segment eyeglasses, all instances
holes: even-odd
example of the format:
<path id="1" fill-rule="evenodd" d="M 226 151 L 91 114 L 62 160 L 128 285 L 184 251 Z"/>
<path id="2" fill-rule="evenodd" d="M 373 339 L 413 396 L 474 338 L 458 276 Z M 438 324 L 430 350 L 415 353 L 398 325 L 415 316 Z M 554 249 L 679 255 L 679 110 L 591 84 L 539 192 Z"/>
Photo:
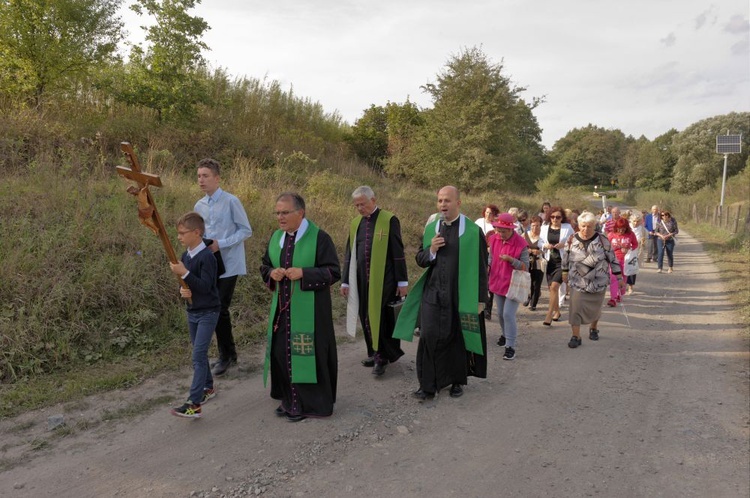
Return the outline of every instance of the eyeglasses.
<path id="1" fill-rule="evenodd" d="M 519 222 L 523 222 L 527 221 L 527 218 L 519 218 Z"/>
<path id="2" fill-rule="evenodd" d="M 285 210 L 283 211 L 276 211 L 272 212 L 273 215 L 277 217 L 286 216 L 294 212 L 299 211 L 297 210 Z"/>
<path id="3" fill-rule="evenodd" d="M 661 217 L 664 218 L 671 216 L 667 214 L 662 214 Z"/>
<path id="4" fill-rule="evenodd" d="M 562 219 L 562 216 L 556 215 L 558 216 L 553 215 L 548 218 L 553 219 Z"/>

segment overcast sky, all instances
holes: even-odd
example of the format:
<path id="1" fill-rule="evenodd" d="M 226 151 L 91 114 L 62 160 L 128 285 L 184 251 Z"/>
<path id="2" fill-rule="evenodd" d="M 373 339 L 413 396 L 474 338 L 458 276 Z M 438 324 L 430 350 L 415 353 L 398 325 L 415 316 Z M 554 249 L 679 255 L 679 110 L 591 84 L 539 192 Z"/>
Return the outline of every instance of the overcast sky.
<path id="1" fill-rule="evenodd" d="M 527 88 L 524 98 L 543 97 L 547 100 L 534 111 L 543 132 L 543 144 L 549 148 L 570 130 L 588 124 L 622 130 L 625 134 L 652 139 L 672 128 L 680 130 L 701 119 L 734 111 L 750 111 L 750 2 L 746 0 L 571 0 L 462 0 L 356 0 L 205 0 L 192 14 L 203 17 L 211 27 L 203 39 L 212 50 L 204 55 L 212 66 L 225 68 L 231 75 L 278 80 L 287 90 L 291 84 L 296 95 L 320 102 L 328 113 L 336 111 L 352 125 L 371 104 L 401 103 L 408 99 L 422 107 L 431 107 L 431 100 L 419 87 L 434 80 L 449 58 L 465 48 L 479 46 L 491 60 L 504 65 L 504 73 L 518 86 Z M 135 14 L 125 13 L 132 40 L 142 39 Z"/>

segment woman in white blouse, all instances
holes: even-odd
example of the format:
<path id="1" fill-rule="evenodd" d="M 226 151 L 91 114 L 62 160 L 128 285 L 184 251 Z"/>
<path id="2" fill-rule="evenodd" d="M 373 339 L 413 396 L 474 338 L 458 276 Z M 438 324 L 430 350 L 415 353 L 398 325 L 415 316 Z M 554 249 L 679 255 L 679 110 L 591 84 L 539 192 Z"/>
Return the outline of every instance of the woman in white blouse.
<path id="1" fill-rule="evenodd" d="M 560 206 L 554 206 L 549 209 L 546 221 L 542 226 L 538 242 L 538 248 L 544 252 L 544 258 L 547 262 L 546 276 L 549 289 L 549 307 L 543 325 L 550 326 L 552 321 L 559 321 L 561 316 L 559 300 L 559 290 L 563 281 L 562 274 L 562 252 L 570 239 L 575 233 L 572 227 L 567 221 L 565 211 Z"/>

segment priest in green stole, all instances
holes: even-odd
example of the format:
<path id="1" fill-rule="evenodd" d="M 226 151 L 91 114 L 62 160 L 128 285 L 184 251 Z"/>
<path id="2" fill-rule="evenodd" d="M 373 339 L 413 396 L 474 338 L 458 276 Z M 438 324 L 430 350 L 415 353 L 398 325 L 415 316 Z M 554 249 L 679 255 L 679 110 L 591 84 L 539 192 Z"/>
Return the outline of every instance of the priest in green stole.
<path id="1" fill-rule="evenodd" d="M 277 199 L 274 212 L 280 228 L 272 235 L 260 268 L 263 280 L 273 293 L 267 331 L 267 345 L 264 372 L 264 384 L 270 369 L 271 377 L 271 397 L 281 401 L 274 414 L 293 422 L 309 417 L 331 416 L 336 399 L 337 377 L 337 353 L 332 315 L 331 285 L 340 279 L 339 263 L 335 247 L 329 235 L 305 218 L 305 203 L 302 197 L 294 193 L 283 193 Z"/>
<path id="2" fill-rule="evenodd" d="M 486 335 L 483 310 L 488 298 L 487 275 L 487 248 L 484 235 L 477 225 L 460 213 L 460 196 L 456 187 L 446 186 L 438 192 L 438 219 L 426 225 L 422 247 L 416 258 L 418 265 L 426 269 L 404 303 L 393 336 L 411 341 L 417 314 L 420 313 L 421 325 L 417 356 L 417 374 L 420 388 L 413 394 L 420 399 L 430 398 L 440 390 L 449 386 L 452 398 L 461 396 L 468 376 L 486 377 Z"/>
<path id="3" fill-rule="evenodd" d="M 343 266 L 341 294 L 347 298 L 347 331 L 351 336 L 355 335 L 357 318 L 361 324 L 367 350 L 367 358 L 362 361 L 363 366 L 373 368 L 372 373 L 376 376 L 384 375 L 387 364 L 397 361 L 403 354 L 399 340 L 392 337 L 395 321 L 394 307 L 388 305 L 407 295 L 408 280 L 406 264 L 399 220 L 393 213 L 380 209 L 377 205 L 374 191 L 368 186 L 359 186 L 351 195 L 359 215 L 351 221 Z"/>

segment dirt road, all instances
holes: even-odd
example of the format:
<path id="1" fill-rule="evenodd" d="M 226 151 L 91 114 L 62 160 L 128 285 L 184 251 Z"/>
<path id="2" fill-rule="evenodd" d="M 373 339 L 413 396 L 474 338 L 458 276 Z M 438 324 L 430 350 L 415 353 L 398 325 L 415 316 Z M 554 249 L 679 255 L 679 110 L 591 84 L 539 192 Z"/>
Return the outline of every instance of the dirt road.
<path id="1" fill-rule="evenodd" d="M 236 371 L 217 384 L 220 394 L 205 407 L 202 421 L 180 420 L 168 414 L 168 406 L 184 398 L 190 372 L 149 380 L 144 385 L 0 422 L 4 470 L 0 475 L 0 495 L 12 497 L 187 496 L 462 496 L 579 496 L 750 497 L 750 360 L 748 339 L 740 337 L 740 329 L 714 267 L 697 242 L 683 232 L 677 249 L 675 274 L 655 274 L 655 264 L 647 264 L 638 277 L 635 295 L 627 297 L 624 310 L 607 308 L 600 323 L 601 339 L 571 351 L 567 346 L 569 328 L 564 321 L 542 327 L 543 311 L 519 311 L 519 341 L 516 361 L 502 361 L 497 321 L 487 326 L 491 342 L 488 380 L 471 379 L 462 399 L 440 395 L 435 401 L 420 403 L 410 396 L 416 385 L 413 359 L 417 343 L 404 345 L 407 354 L 378 380 L 358 364 L 365 350 L 362 341 L 344 341 L 339 348 L 339 396 L 334 416 L 327 420 L 308 420 L 292 424 L 272 415 L 277 404 L 269 398 L 255 364 L 246 372 Z M 47 432 L 47 416 L 64 412 L 69 431 Z M 117 413 L 152 399 L 158 406 L 118 419 Z"/>

